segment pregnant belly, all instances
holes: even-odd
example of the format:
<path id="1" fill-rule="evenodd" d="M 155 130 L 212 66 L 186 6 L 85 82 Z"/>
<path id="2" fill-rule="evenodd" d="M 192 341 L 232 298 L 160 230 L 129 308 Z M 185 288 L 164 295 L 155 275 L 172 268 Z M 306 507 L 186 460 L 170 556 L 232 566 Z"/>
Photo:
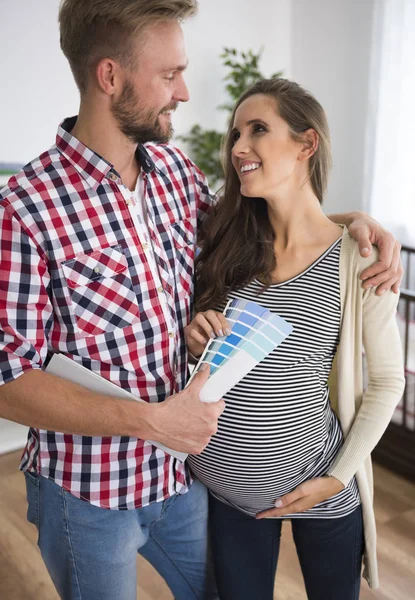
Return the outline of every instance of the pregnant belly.
<path id="1" fill-rule="evenodd" d="M 319 427 L 315 425 L 308 430 L 302 430 L 300 435 L 293 436 L 289 428 L 284 432 L 276 430 L 266 435 L 262 432 L 250 435 L 242 434 L 236 437 L 234 431 L 230 436 L 221 428 L 201 455 L 189 457 L 188 462 L 194 475 L 215 494 L 248 513 L 255 514 L 259 511 L 271 508 L 279 497 L 290 492 L 304 481 L 324 473 L 327 469 L 326 450 L 327 433 L 323 426 Z"/>

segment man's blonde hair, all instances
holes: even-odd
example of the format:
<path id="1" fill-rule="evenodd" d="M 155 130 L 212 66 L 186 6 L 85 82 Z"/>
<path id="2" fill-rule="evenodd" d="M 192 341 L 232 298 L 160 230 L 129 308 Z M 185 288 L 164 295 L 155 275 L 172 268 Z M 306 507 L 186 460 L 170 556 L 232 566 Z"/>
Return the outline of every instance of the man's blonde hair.
<path id="1" fill-rule="evenodd" d="M 133 49 L 133 41 L 147 27 L 158 22 L 173 20 L 180 22 L 196 13 L 198 4 L 197 0 L 61 0 L 59 15 L 61 49 L 68 60 L 77 85 L 81 93 L 86 91 L 90 71 L 104 58 L 111 58 L 126 67 L 132 67 L 136 59 Z"/>

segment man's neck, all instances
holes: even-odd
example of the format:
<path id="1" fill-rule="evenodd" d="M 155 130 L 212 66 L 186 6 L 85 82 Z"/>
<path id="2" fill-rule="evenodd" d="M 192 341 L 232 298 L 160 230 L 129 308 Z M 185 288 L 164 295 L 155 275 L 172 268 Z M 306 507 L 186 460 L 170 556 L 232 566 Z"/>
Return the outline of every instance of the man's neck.
<path id="1" fill-rule="evenodd" d="M 88 108 L 81 105 L 78 118 L 71 133 L 75 137 L 86 146 L 112 164 L 120 175 L 123 182 L 126 187 L 131 190 L 135 189 L 138 176 L 140 172 L 140 166 L 136 159 L 136 150 L 137 146 L 126 137 L 118 128 L 114 120 L 103 112 L 96 110 L 88 110 Z"/>

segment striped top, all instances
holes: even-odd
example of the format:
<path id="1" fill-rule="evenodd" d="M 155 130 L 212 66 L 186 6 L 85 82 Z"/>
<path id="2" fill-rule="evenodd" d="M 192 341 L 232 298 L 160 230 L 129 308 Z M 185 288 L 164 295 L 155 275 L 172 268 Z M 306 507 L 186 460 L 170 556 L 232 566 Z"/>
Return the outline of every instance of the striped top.
<path id="1" fill-rule="evenodd" d="M 273 507 L 279 497 L 292 491 L 304 481 L 326 474 L 343 443 L 343 437 L 339 422 L 330 405 L 327 382 L 339 338 L 341 314 L 339 263 L 341 243 L 340 238 L 302 273 L 283 283 L 272 285 L 264 292 L 262 284 L 257 280 L 229 296 L 257 302 L 269 310 L 277 313 L 293 325 L 294 330 L 283 343 L 262 361 L 225 396 L 226 410 L 220 417 L 218 431 L 202 454 L 188 458 L 192 471 L 211 491 L 217 498 L 251 515 Z M 317 517 L 333 518 L 347 515 L 359 505 L 360 500 L 355 477 L 347 487 L 335 496 L 302 513 L 287 515 L 283 518 Z"/>

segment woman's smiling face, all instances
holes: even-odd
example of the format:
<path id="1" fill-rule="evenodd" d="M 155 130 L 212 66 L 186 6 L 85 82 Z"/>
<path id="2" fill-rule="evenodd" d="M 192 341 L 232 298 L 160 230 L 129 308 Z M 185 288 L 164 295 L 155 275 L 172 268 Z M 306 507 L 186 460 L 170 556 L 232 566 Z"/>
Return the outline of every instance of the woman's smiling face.
<path id="1" fill-rule="evenodd" d="M 243 101 L 236 111 L 231 135 L 233 140 L 232 157 L 232 163 L 239 177 L 241 184 L 241 194 L 248 197 L 261 197 L 266 199 L 282 192 L 291 190 L 293 185 L 304 177 L 304 162 L 298 160 L 302 144 L 293 140 L 288 124 L 278 114 L 275 99 L 263 94 L 256 94 Z"/>

